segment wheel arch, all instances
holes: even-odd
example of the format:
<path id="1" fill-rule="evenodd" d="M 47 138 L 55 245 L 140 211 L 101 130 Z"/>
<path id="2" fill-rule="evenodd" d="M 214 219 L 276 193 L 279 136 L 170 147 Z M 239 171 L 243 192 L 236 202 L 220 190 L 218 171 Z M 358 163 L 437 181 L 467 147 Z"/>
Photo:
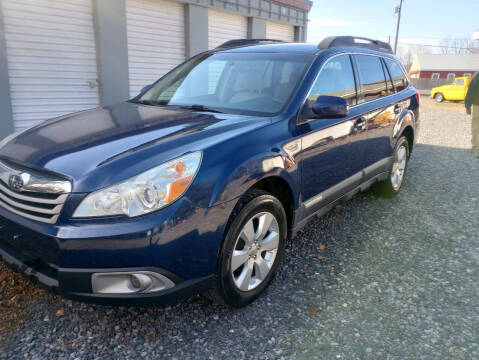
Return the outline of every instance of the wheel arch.
<path id="1" fill-rule="evenodd" d="M 249 190 L 262 190 L 267 192 L 276 197 L 282 204 L 287 216 L 288 236 L 290 235 L 294 222 L 294 215 L 299 203 L 299 192 L 293 189 L 299 189 L 298 178 L 299 174 L 297 165 L 286 154 L 276 153 L 265 156 L 261 156 L 251 159 L 237 167 L 223 182 L 218 182 L 211 201 L 211 205 L 214 206 L 229 201 L 239 201 Z M 227 223 L 231 224 L 231 217 L 236 212 L 237 203 Z M 227 234 L 229 227 L 228 224 L 223 231 L 223 237 Z"/>
<path id="2" fill-rule="evenodd" d="M 404 136 L 407 138 L 409 147 L 409 155 L 412 152 L 414 144 L 414 131 L 412 126 L 411 125 L 407 125 L 402 131 L 400 137 Z"/>
<path id="3" fill-rule="evenodd" d="M 294 218 L 294 201 L 293 192 L 291 188 L 289 183 L 280 176 L 270 176 L 265 178 L 264 178 L 256 183 L 249 189 L 247 191 L 254 189 L 264 190 L 277 198 L 281 203 L 285 211 L 287 217 L 287 221 L 288 235 L 290 235 L 293 226 Z"/>
<path id="4" fill-rule="evenodd" d="M 415 135 L 415 129 L 416 121 L 414 112 L 412 110 L 408 110 L 403 112 L 403 113 L 397 121 L 393 129 L 392 146 L 394 147 L 397 142 L 403 135 L 407 136 L 410 154 L 414 145 Z"/>

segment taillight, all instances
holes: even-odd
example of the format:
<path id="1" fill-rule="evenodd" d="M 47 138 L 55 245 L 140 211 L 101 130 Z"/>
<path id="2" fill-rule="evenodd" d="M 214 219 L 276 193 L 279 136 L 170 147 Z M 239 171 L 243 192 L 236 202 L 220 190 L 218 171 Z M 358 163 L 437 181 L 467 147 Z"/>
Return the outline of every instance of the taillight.
<path id="1" fill-rule="evenodd" d="M 419 92 L 416 92 L 415 96 L 418 103 L 419 103 L 420 97 L 420 96 Z"/>

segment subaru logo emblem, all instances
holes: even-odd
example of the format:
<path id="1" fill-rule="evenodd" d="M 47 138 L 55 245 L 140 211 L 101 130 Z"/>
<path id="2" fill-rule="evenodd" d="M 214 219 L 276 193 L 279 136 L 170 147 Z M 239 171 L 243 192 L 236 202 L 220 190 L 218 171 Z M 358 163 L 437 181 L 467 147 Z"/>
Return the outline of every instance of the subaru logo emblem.
<path id="1" fill-rule="evenodd" d="M 18 175 L 14 174 L 9 177 L 9 187 L 17 191 L 21 190 L 21 189 L 24 185 L 24 181 L 20 175 Z"/>

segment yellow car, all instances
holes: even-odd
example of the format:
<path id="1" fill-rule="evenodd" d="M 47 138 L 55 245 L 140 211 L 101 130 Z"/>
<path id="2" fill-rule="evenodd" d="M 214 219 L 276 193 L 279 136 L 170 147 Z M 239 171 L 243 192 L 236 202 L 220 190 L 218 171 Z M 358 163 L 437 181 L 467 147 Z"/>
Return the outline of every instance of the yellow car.
<path id="1" fill-rule="evenodd" d="M 471 77 L 457 77 L 453 83 L 433 88 L 431 91 L 431 98 L 435 99 L 435 101 L 439 103 L 445 100 L 458 101 L 462 101 L 465 99 L 470 81 L 471 81 Z"/>

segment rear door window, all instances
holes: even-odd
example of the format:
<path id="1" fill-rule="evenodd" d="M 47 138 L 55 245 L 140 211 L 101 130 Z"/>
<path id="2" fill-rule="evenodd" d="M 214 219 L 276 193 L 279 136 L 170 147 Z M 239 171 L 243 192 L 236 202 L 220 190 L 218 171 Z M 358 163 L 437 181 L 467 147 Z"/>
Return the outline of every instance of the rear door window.
<path id="1" fill-rule="evenodd" d="M 387 86 L 383 69 L 380 58 L 376 56 L 364 55 L 355 55 L 357 63 L 358 71 L 361 87 L 362 99 L 361 97 L 360 102 L 375 100 L 384 96 L 387 94 Z"/>
<path id="2" fill-rule="evenodd" d="M 387 66 L 391 75 L 396 92 L 402 91 L 404 89 L 408 86 L 408 81 L 406 76 L 403 71 L 401 66 L 395 61 L 388 59 L 384 59 Z"/>

